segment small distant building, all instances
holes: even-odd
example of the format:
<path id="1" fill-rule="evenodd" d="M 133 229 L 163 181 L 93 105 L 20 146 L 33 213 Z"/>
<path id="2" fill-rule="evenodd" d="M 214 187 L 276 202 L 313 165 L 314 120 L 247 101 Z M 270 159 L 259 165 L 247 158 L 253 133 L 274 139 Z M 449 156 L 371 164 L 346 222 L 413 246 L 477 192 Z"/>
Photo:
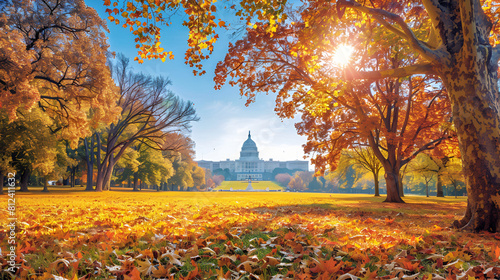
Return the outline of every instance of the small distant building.
<path id="1" fill-rule="evenodd" d="M 232 173 L 236 175 L 236 180 L 271 180 L 271 173 L 277 168 L 301 171 L 308 171 L 308 161 L 297 160 L 293 161 L 275 161 L 271 158 L 268 162 L 259 158 L 259 154 L 256 143 L 251 138 L 250 131 L 247 139 L 243 144 L 240 153 L 240 157 L 238 160 L 214 161 L 208 161 L 202 160 L 197 162 L 200 167 L 213 171 L 220 169 L 224 170 L 227 169 Z"/>

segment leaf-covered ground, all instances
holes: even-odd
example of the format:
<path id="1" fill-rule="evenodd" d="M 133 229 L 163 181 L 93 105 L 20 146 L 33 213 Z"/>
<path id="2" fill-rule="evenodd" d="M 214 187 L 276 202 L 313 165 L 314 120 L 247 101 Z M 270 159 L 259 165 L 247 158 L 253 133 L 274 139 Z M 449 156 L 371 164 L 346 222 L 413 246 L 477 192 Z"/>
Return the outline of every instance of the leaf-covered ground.
<path id="1" fill-rule="evenodd" d="M 296 193 L 236 193 L 140 192 L 116 191 L 97 193 L 54 191 L 48 194 L 17 194 L 18 240 L 18 263 L 22 264 L 16 276 L 22 279 L 353 279 L 361 278 L 400 279 L 451 279 L 500 278 L 500 236 L 488 233 L 473 234 L 449 229 L 449 225 L 464 213 L 465 199 L 445 198 L 406 197 L 407 204 L 401 205 L 381 203 L 383 199 L 365 195 L 312 194 Z M 3 222 L 0 232 L 2 254 L 0 263 L 6 270 L 7 228 Z M 0 220 L 7 220 L 7 197 L 2 195 Z M 2 277 L 8 279 L 9 275 L 4 271 Z"/>

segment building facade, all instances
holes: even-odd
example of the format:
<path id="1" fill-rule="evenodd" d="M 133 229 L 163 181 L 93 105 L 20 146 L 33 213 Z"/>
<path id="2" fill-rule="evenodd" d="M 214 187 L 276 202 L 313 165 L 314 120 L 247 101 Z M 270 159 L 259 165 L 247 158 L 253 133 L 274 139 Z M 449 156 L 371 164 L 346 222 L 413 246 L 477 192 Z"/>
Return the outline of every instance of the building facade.
<path id="1" fill-rule="evenodd" d="M 197 162 L 200 167 L 211 170 L 213 172 L 218 169 L 227 170 L 236 176 L 232 179 L 241 180 L 269 180 L 273 179 L 271 175 L 276 168 L 286 169 L 300 171 L 308 171 L 308 161 L 302 161 L 298 160 L 294 161 L 275 161 L 271 159 L 267 161 L 259 158 L 259 154 L 256 143 L 251 138 L 250 131 L 247 139 L 243 144 L 240 153 L 240 158 L 236 160 L 216 161 L 208 161 L 202 160 Z"/>

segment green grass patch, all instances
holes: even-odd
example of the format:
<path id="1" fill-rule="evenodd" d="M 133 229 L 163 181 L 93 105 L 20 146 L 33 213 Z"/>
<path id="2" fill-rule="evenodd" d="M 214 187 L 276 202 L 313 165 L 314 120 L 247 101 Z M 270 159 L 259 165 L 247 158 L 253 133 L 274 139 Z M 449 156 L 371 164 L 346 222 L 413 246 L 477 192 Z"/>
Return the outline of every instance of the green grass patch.
<path id="1" fill-rule="evenodd" d="M 215 188 L 215 190 L 245 190 L 248 186 L 248 182 L 246 181 L 223 181 L 219 187 Z M 255 190 L 264 190 L 268 189 L 271 191 L 283 191 L 283 188 L 276 183 L 271 181 L 254 181 L 250 184 L 252 184 L 252 188 Z"/>

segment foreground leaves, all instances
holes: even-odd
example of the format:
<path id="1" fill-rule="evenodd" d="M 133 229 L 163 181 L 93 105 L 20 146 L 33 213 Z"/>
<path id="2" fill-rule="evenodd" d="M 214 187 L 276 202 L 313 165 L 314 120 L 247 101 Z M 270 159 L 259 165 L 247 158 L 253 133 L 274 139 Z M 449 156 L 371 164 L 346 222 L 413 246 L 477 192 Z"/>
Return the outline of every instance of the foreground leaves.
<path id="1" fill-rule="evenodd" d="M 19 233 L 17 262 L 22 265 L 15 274 L 24 279 L 277 279 L 394 279 L 462 279 L 499 277 L 500 237 L 489 233 L 471 234 L 452 230 L 447 227 L 463 210 L 465 203 L 446 199 L 433 199 L 419 202 L 414 198 L 407 198 L 412 204 L 397 206 L 379 203 L 378 199 L 365 196 L 329 195 L 316 194 L 272 193 L 239 194 L 229 193 L 148 193 L 109 192 L 100 194 L 75 192 L 71 194 L 45 196 L 25 195 L 19 197 L 18 208 Z M 8 229 L 4 227 L 0 233 L 2 253 L 0 259 L 3 269 L 7 268 L 7 252 L 6 236 Z M 7 213 L 1 212 L 2 220 Z"/>

